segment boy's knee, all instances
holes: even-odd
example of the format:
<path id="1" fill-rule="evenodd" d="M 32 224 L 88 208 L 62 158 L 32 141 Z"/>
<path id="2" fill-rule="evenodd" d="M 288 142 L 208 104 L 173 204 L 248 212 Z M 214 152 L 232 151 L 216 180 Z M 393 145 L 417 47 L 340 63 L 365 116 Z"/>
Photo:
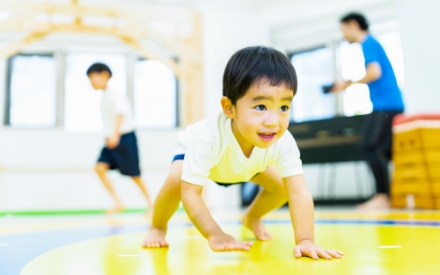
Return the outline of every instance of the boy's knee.
<path id="1" fill-rule="evenodd" d="M 266 188 L 265 190 L 270 193 L 273 194 L 286 194 L 284 187 L 280 184 L 275 184 L 268 189 Z"/>
<path id="2" fill-rule="evenodd" d="M 168 177 L 168 181 L 170 185 L 171 186 L 173 191 L 180 194 L 182 182 L 181 177 L 180 175 L 172 174 L 171 173 Z"/>
<path id="3" fill-rule="evenodd" d="M 101 164 L 97 164 L 94 169 L 97 174 L 101 174 L 105 173 L 108 169 L 105 165 Z"/>

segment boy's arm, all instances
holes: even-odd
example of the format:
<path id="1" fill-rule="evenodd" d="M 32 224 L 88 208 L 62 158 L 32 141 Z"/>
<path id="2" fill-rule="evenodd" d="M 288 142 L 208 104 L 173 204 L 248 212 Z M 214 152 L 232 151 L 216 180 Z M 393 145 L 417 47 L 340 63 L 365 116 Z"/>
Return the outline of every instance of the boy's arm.
<path id="1" fill-rule="evenodd" d="M 123 122 L 124 116 L 121 114 L 120 114 L 115 117 L 115 127 L 113 135 L 107 138 L 107 148 L 111 149 L 116 147 L 119 145 L 121 133 L 120 130 L 120 128 Z"/>
<path id="2" fill-rule="evenodd" d="M 295 258 L 299 258 L 302 256 L 307 256 L 316 259 L 323 258 L 327 259 L 336 258 L 340 258 L 344 253 L 337 251 L 324 249 L 314 244 L 314 209 L 313 200 L 305 181 L 304 175 L 299 175 L 283 178 L 284 185 L 288 196 L 289 208 L 293 227 L 295 236 L 296 246 L 294 249 Z"/>
<path id="3" fill-rule="evenodd" d="M 183 205 L 189 217 L 195 226 L 203 236 L 207 239 L 212 250 L 217 251 L 234 251 L 241 250 L 248 251 L 252 245 L 252 242 L 242 242 L 237 240 L 233 237 L 223 232 L 219 226 L 212 217 L 202 199 L 201 193 L 202 195 L 203 186 L 201 186 L 182 181 L 181 195 Z"/>

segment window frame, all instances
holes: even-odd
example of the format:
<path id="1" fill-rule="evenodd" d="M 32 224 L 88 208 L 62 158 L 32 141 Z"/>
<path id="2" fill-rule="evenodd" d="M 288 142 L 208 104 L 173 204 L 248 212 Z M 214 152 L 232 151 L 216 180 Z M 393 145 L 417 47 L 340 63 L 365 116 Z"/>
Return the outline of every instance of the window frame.
<path id="1" fill-rule="evenodd" d="M 72 52 L 97 53 L 99 52 L 95 49 L 86 50 L 82 49 L 78 50 L 73 49 L 71 50 L 60 50 L 24 51 L 16 54 L 8 58 L 5 63 L 5 77 L 3 113 L 3 118 L 0 122 L 3 128 L 13 128 L 17 130 L 62 130 L 67 132 L 65 125 L 65 101 L 66 92 L 65 88 L 66 68 L 66 55 Z M 55 79 L 56 84 L 55 107 L 55 118 L 56 124 L 52 127 L 13 127 L 10 125 L 11 113 L 11 107 L 12 93 L 11 95 L 12 60 L 17 56 L 40 56 L 51 57 L 54 59 L 56 72 Z M 126 74 L 127 80 L 127 95 L 132 106 L 134 106 L 134 65 L 137 60 L 149 60 L 140 56 L 130 51 L 105 51 L 105 53 L 112 54 L 124 54 L 127 58 L 127 70 Z M 176 88 L 175 91 L 176 95 L 175 106 L 175 123 L 171 128 L 165 129 L 142 127 L 137 128 L 138 131 L 160 130 L 163 131 L 178 129 L 181 125 L 180 114 L 181 109 L 180 80 L 175 74 L 174 76 Z"/>
<path id="2" fill-rule="evenodd" d="M 5 94 L 4 109 L 3 126 L 6 127 L 23 130 L 32 130 L 36 129 L 41 130 L 49 130 L 57 128 L 58 124 L 59 106 L 58 102 L 59 98 L 58 85 L 59 78 L 58 75 L 58 71 L 59 67 L 56 53 L 51 51 L 46 51 L 42 52 L 21 52 L 14 55 L 8 58 L 6 64 Z M 57 73 L 55 75 L 55 113 L 55 125 L 48 127 L 31 127 L 11 126 L 11 120 L 12 90 L 11 92 L 12 84 L 12 65 L 13 59 L 18 56 L 23 56 L 28 57 L 33 56 L 52 57 L 55 63 L 55 69 Z"/>
<path id="3" fill-rule="evenodd" d="M 292 62 L 292 57 L 295 55 L 307 53 L 322 49 L 329 49 L 331 53 L 332 57 L 332 73 L 334 81 L 336 81 L 337 76 L 340 72 L 340 68 L 339 68 L 337 63 L 338 63 L 336 56 L 336 52 L 333 40 L 332 43 L 325 43 L 317 44 L 314 46 L 306 47 L 291 51 L 288 51 L 287 56 L 290 62 Z M 340 110 L 341 106 L 340 100 L 341 102 L 341 96 L 339 93 L 334 95 L 334 99 L 335 115 L 334 117 L 338 117 L 342 115 Z M 293 119 L 293 114 L 290 119 L 290 123 L 299 123 Z M 311 120 L 307 120 L 305 121 L 301 121 L 304 122 L 309 121 Z"/>
<path id="4" fill-rule="evenodd" d="M 144 127 L 137 127 L 136 130 L 140 131 L 157 130 L 161 130 L 165 131 L 179 128 L 181 124 L 180 117 L 180 83 L 179 79 L 175 74 L 173 71 L 176 90 L 175 88 L 175 99 L 176 99 L 174 104 L 175 112 L 175 122 L 172 128 L 167 129 L 167 128 Z M 138 57 L 134 59 L 133 66 L 131 69 L 132 70 L 129 82 L 132 82 L 128 85 L 131 87 L 130 99 L 133 109 L 133 115 L 135 115 L 135 109 L 134 100 L 135 96 L 134 85 L 135 75 L 134 77 L 135 71 L 135 63 L 140 61 L 144 61 L 153 60 L 137 56 Z"/>

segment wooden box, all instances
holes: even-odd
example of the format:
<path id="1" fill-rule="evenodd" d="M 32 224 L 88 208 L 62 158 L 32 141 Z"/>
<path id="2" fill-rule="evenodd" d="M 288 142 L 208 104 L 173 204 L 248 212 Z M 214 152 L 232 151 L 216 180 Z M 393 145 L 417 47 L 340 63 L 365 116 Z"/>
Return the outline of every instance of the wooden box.
<path id="1" fill-rule="evenodd" d="M 395 126 L 393 137 L 393 150 L 394 152 L 402 150 L 406 150 L 422 148 L 440 148 L 440 127 L 412 127 L 407 130 L 395 130 L 399 127 L 404 129 L 404 126 L 400 125 L 401 126 Z"/>
<path id="2" fill-rule="evenodd" d="M 414 208 L 425 209 L 433 209 L 436 207 L 436 203 L 437 201 L 432 197 L 426 196 L 428 197 L 423 197 L 414 196 L 413 201 L 414 205 Z M 396 197 L 391 199 L 391 206 L 397 208 L 405 208 L 409 207 L 408 202 L 409 201 L 407 197 Z"/>
<path id="3" fill-rule="evenodd" d="M 397 165 L 403 164 L 420 163 L 431 163 L 436 162 L 440 163 L 440 148 L 421 148 L 417 149 L 402 150 L 393 152 L 393 162 Z"/>

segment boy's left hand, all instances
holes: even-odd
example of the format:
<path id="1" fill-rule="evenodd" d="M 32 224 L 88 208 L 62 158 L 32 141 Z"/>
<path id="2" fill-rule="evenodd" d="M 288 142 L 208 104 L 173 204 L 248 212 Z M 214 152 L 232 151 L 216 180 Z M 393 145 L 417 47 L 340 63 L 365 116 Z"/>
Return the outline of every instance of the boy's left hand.
<path id="1" fill-rule="evenodd" d="M 106 145 L 108 149 L 113 149 L 117 147 L 119 145 L 120 141 L 120 136 L 115 134 L 116 135 L 113 135 L 107 138 L 107 142 L 106 142 L 107 144 Z"/>
<path id="2" fill-rule="evenodd" d="M 311 258 L 315 260 L 317 260 L 320 258 L 330 260 L 333 258 L 341 259 L 344 254 L 344 253 L 339 251 L 333 250 L 324 249 L 314 244 L 312 241 L 308 240 L 302 240 L 304 241 L 300 241 L 294 249 L 294 252 L 295 258 L 301 258 L 302 256 L 306 256 Z"/>

